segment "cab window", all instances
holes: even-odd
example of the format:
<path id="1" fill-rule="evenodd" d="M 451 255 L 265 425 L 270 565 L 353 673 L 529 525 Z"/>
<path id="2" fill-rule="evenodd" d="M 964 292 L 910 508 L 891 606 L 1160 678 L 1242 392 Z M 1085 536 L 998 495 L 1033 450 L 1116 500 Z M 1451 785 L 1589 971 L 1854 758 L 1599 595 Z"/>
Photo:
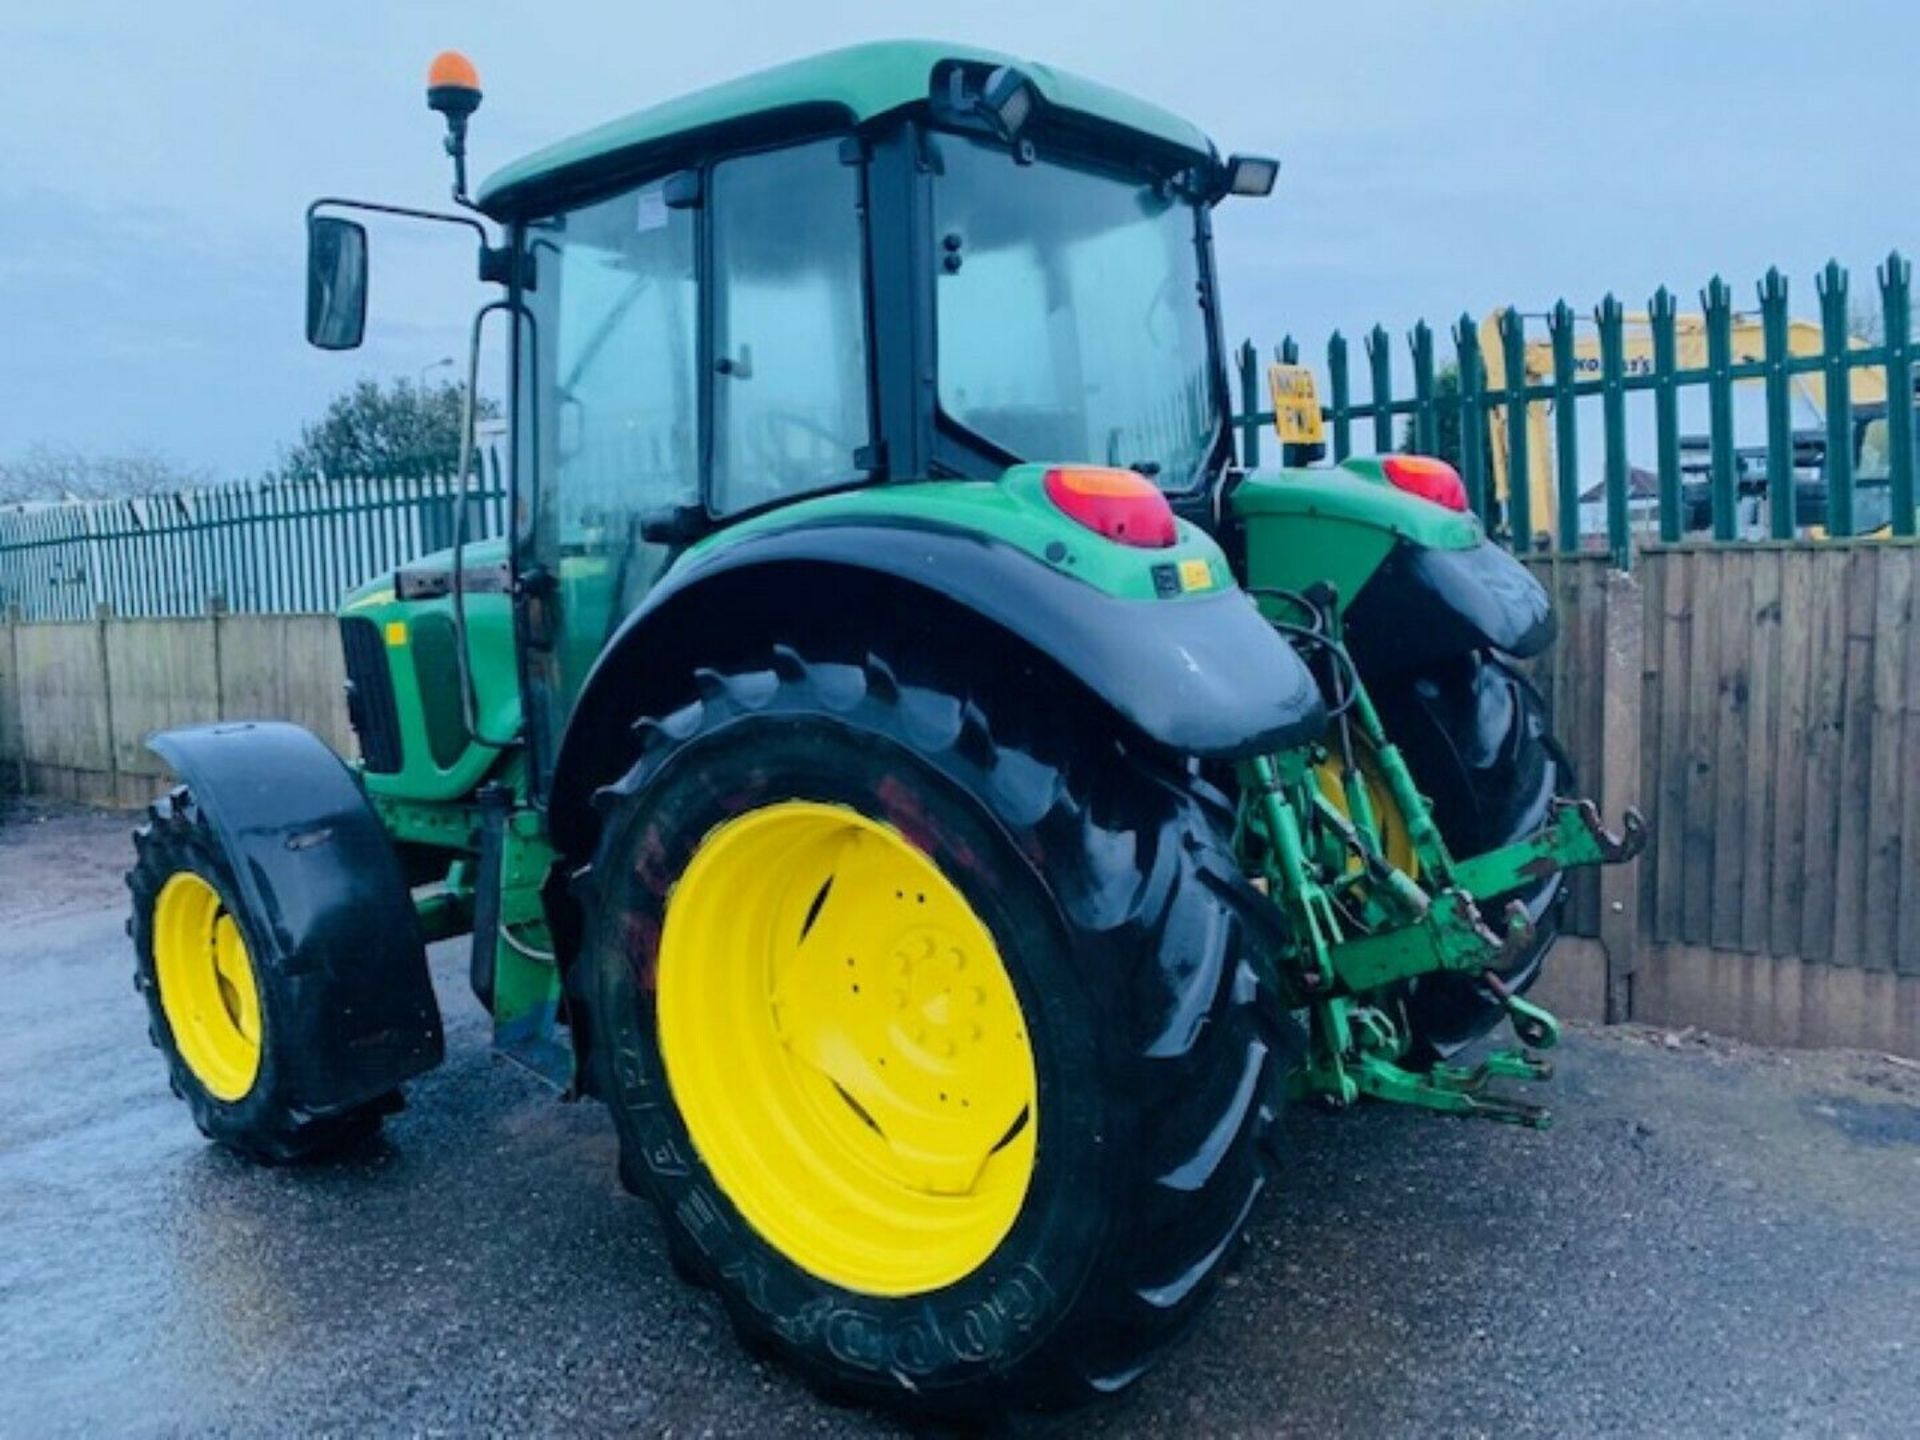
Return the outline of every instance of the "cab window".
<path id="1" fill-rule="evenodd" d="M 611 629 L 644 597 L 665 564 L 668 549 L 642 535 L 647 519 L 699 504 L 696 235 L 693 212 L 667 206 L 661 184 L 653 184 L 532 224 L 527 235 L 539 282 L 528 294 L 533 344 L 522 351 L 532 406 L 517 436 L 533 483 L 531 560 L 557 580 L 567 616 L 560 653 L 540 659 L 554 674 L 542 676 L 561 697 L 574 694 Z"/>
<path id="2" fill-rule="evenodd" d="M 859 168 L 843 161 L 838 140 L 826 140 L 719 162 L 711 172 L 712 322 L 712 509 L 731 514 L 862 479 L 861 453 L 870 443 Z"/>

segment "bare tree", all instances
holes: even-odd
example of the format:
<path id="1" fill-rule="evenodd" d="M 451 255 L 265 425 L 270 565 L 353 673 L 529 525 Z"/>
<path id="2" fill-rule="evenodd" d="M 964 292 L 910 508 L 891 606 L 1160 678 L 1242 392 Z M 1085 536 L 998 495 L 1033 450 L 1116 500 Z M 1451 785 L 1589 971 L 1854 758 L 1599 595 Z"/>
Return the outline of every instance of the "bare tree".
<path id="1" fill-rule="evenodd" d="M 11 460 L 0 460 L 0 503 L 30 500 L 106 499 L 205 486 L 212 481 L 208 471 L 182 465 L 146 448 L 114 453 L 89 452 L 78 448 L 38 444 Z"/>
<path id="2" fill-rule="evenodd" d="M 1877 345 L 1883 341 L 1885 332 L 1884 315 L 1876 292 L 1850 295 L 1848 311 L 1848 330 L 1851 337 L 1871 345 Z"/>

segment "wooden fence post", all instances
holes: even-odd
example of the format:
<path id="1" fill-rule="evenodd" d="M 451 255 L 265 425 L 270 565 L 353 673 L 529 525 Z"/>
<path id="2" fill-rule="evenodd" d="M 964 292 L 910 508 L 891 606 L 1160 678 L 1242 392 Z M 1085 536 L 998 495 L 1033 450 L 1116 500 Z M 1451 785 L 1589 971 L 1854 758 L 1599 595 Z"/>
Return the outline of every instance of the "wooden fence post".
<path id="1" fill-rule="evenodd" d="M 1603 734 L 1599 803 L 1606 822 L 1617 825 L 1627 807 L 1639 803 L 1642 777 L 1644 642 L 1644 590 L 1634 574 L 1608 569 L 1604 579 L 1604 665 L 1602 703 Z M 1599 938 L 1606 957 L 1605 1019 L 1611 1024 L 1632 1019 L 1633 978 L 1641 947 L 1639 860 L 1609 867 L 1600 870 Z"/>
<path id="2" fill-rule="evenodd" d="M 112 672 L 108 634 L 108 628 L 114 617 L 114 608 L 109 602 L 101 601 L 95 604 L 94 621 L 101 693 L 104 707 L 107 763 L 107 807 L 112 808 L 121 804 L 119 796 L 119 771 Z"/>
<path id="3" fill-rule="evenodd" d="M 212 708 L 209 719 L 218 721 L 227 719 L 225 700 L 224 656 L 222 642 L 222 619 L 228 611 L 224 595 L 215 593 L 207 597 L 205 609 L 207 622 L 211 628 L 214 691 Z"/>
<path id="4" fill-rule="evenodd" d="M 7 685 L 0 692 L 0 704 L 5 703 L 9 694 L 12 698 L 10 736 L 17 749 L 14 759 L 14 789 L 23 796 L 27 788 L 26 756 L 24 741 L 24 702 L 21 683 L 18 647 L 18 632 L 23 620 L 23 607 L 16 602 L 8 605 L 5 612 L 6 640 Z"/>

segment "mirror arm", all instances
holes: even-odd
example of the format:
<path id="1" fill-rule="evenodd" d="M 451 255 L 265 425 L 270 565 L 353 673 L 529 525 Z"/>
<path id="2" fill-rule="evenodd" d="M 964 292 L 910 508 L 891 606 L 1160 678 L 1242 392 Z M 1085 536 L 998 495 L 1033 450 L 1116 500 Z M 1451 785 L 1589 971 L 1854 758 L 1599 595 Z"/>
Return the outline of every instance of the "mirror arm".
<path id="1" fill-rule="evenodd" d="M 314 200 L 307 208 L 306 218 L 310 221 L 321 209 L 329 207 L 464 226 L 473 231 L 484 249 L 491 248 L 491 234 L 481 221 L 466 215 L 459 215 L 341 197 L 326 196 Z"/>

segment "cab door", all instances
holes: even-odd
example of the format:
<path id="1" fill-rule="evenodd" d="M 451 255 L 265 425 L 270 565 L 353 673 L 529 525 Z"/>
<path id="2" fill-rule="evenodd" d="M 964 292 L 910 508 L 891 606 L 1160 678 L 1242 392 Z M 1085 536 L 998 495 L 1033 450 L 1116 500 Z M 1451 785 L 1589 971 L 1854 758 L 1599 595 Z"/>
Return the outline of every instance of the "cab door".
<path id="1" fill-rule="evenodd" d="M 528 721 L 539 774 L 547 772 L 574 697 L 615 626 L 644 598 L 670 558 L 661 520 L 699 508 L 701 494 L 698 233 L 696 208 L 669 203 L 665 179 L 526 226 L 533 284 L 523 294 L 516 441 L 519 464 L 515 554 Z"/>

